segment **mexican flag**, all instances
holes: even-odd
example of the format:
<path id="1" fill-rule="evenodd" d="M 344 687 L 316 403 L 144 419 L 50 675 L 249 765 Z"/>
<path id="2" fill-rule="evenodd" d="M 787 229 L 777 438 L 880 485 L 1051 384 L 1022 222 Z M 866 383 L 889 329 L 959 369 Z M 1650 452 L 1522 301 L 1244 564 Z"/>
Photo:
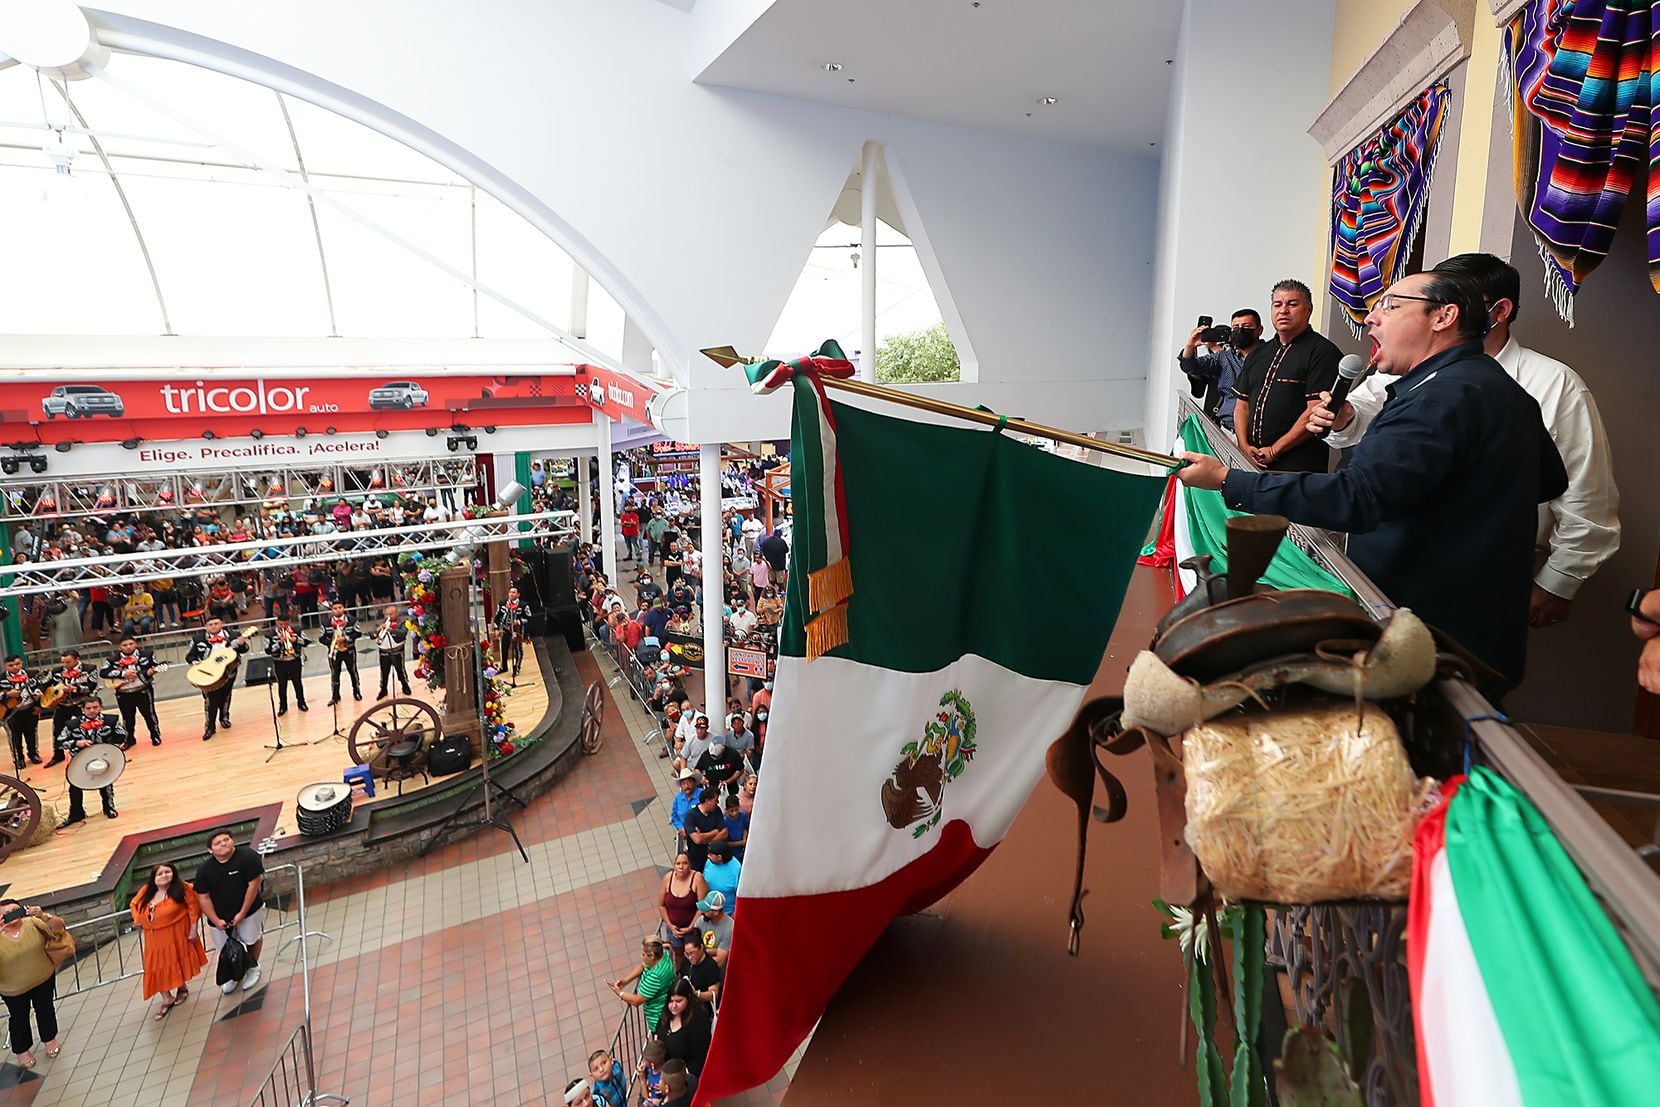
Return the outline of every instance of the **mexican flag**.
<path id="1" fill-rule="evenodd" d="M 793 385 L 792 477 L 794 541 L 766 754 L 738 894 L 738 911 L 717 1028 L 695 1102 L 704 1104 L 770 1080 L 811 1030 L 834 993 L 894 917 L 932 905 L 968 877 L 1006 833 L 1043 770 L 1046 747 L 1069 725 L 1098 666 L 1163 485 L 1154 475 L 1133 475 L 1058 457 L 994 431 L 935 425 L 882 415 L 829 400 L 822 376 L 851 376 L 852 368 L 832 344 L 811 358 L 746 367 L 759 391 Z"/>
<path id="2" fill-rule="evenodd" d="M 1424 1107 L 1608 1107 L 1654 1103 L 1660 1096 L 1660 1005 L 1574 864 L 1532 804 L 1514 786 L 1479 767 L 1468 777 L 1449 781 L 1443 803 L 1418 827 L 1408 919 L 1408 956 L 1418 1055 L 1421 1101 Z"/>

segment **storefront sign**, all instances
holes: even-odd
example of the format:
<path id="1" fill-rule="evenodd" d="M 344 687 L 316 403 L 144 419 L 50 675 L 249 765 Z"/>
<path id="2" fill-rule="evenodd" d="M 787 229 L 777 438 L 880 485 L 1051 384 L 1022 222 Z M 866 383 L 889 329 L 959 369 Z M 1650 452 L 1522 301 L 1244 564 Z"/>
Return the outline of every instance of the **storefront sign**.
<path id="1" fill-rule="evenodd" d="M 691 667 L 703 668 L 705 655 L 702 635 L 688 635 L 665 631 L 665 651 L 678 663 Z"/>
<path id="2" fill-rule="evenodd" d="M 277 379 L 204 377 L 178 380 L 122 380 L 115 374 L 103 382 L 0 382 L 0 435 L 8 439 L 35 438 L 44 443 L 198 438 L 205 430 L 223 438 L 258 432 L 267 436 L 291 436 L 301 427 L 319 436 L 332 426 L 338 434 L 384 430 L 517 425 L 575 422 L 586 418 L 576 391 L 575 369 L 568 373 L 527 376 L 453 375 L 395 379 L 322 376 Z"/>
<path id="3" fill-rule="evenodd" d="M 659 441 L 651 444 L 650 451 L 653 458 L 658 459 L 681 458 L 696 458 L 700 451 L 699 444 L 673 441 Z"/>

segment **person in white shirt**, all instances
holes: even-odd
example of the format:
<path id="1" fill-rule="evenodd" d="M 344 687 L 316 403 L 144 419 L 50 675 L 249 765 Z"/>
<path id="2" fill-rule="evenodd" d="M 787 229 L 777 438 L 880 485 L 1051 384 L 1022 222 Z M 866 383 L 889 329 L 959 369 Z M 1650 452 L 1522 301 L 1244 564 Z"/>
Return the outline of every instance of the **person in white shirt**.
<path id="1" fill-rule="evenodd" d="M 747 600 L 740 595 L 733 600 L 735 609 L 728 620 L 735 637 L 740 640 L 747 638 L 754 630 L 758 622 L 758 616 L 752 611 L 748 609 Z"/>
<path id="2" fill-rule="evenodd" d="M 1534 575 L 1529 624 L 1537 628 L 1554 625 L 1567 619 L 1576 590 L 1619 548 L 1618 496 L 1607 435 L 1595 402 L 1584 382 L 1569 366 L 1520 345 L 1509 331 L 1518 313 L 1520 278 L 1516 269 L 1492 254 L 1459 254 L 1435 267 L 1474 279 L 1483 290 L 1490 318 L 1483 347 L 1538 403 L 1546 425 L 1566 467 L 1569 483 L 1565 494 L 1539 507 L 1537 546 L 1547 554 Z M 1340 449 L 1357 443 L 1387 399 L 1388 380 L 1374 372 L 1356 387 L 1335 419 L 1323 405 L 1310 409 L 1309 429 L 1334 428 L 1326 440 L 1331 449 Z"/>

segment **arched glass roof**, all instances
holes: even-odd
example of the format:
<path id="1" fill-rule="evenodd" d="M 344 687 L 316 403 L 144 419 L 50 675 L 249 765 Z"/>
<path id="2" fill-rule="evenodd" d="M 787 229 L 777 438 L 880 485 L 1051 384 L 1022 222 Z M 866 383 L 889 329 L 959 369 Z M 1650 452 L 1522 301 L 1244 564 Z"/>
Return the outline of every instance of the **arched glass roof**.
<path id="1" fill-rule="evenodd" d="M 375 338 L 552 338 L 573 328 L 573 281 L 586 280 L 567 254 L 519 215 L 423 155 L 360 124 L 270 89 L 181 63 L 118 54 L 108 64 L 110 78 L 60 83 L 18 64 L 0 71 L 0 212 L 4 213 L 6 265 L 0 267 L 0 333 L 81 335 L 336 336 Z M 621 359 L 625 313 L 597 283 L 588 282 L 585 339 L 602 353 Z"/>

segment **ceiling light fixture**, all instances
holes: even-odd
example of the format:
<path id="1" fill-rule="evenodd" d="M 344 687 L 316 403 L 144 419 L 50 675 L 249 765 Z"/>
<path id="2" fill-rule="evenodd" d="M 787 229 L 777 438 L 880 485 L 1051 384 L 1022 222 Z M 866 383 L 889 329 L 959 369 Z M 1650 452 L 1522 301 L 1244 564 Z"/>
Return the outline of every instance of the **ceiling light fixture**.
<path id="1" fill-rule="evenodd" d="M 429 427 L 424 430 L 427 437 L 436 437 L 439 432 L 439 428 L 435 427 Z"/>
<path id="2" fill-rule="evenodd" d="M 207 429 L 202 432 L 202 437 L 204 440 L 211 441 L 215 440 L 218 436 L 212 429 Z"/>
<path id="3" fill-rule="evenodd" d="M 384 439 L 388 437 L 389 433 L 385 428 L 380 428 L 375 431 L 375 435 L 377 439 Z"/>
<path id="4" fill-rule="evenodd" d="M 265 435 L 264 431 L 258 428 L 254 428 L 250 432 L 251 437 L 256 440 L 262 439 Z"/>
<path id="5" fill-rule="evenodd" d="M 44 456 L 36 455 L 30 455 L 28 460 L 31 471 L 38 474 L 46 472 L 48 467 L 48 461 Z"/>
<path id="6" fill-rule="evenodd" d="M 325 434 L 330 436 L 337 434 L 337 427 L 330 425 L 325 428 Z"/>
<path id="7" fill-rule="evenodd" d="M 1039 105 L 1046 106 L 1052 106 L 1058 103 L 1058 98 L 1054 96 L 1041 96 L 1036 101 Z"/>
<path id="8" fill-rule="evenodd" d="M 822 64 L 822 69 L 827 72 L 832 73 L 841 72 L 844 67 L 842 63 L 830 61 Z"/>
<path id="9" fill-rule="evenodd" d="M 143 440 L 136 436 L 123 440 L 120 444 L 124 449 L 133 450 L 137 449 Z"/>
<path id="10" fill-rule="evenodd" d="M 307 427 L 301 426 L 295 429 L 295 438 L 302 439 L 308 435 Z"/>

